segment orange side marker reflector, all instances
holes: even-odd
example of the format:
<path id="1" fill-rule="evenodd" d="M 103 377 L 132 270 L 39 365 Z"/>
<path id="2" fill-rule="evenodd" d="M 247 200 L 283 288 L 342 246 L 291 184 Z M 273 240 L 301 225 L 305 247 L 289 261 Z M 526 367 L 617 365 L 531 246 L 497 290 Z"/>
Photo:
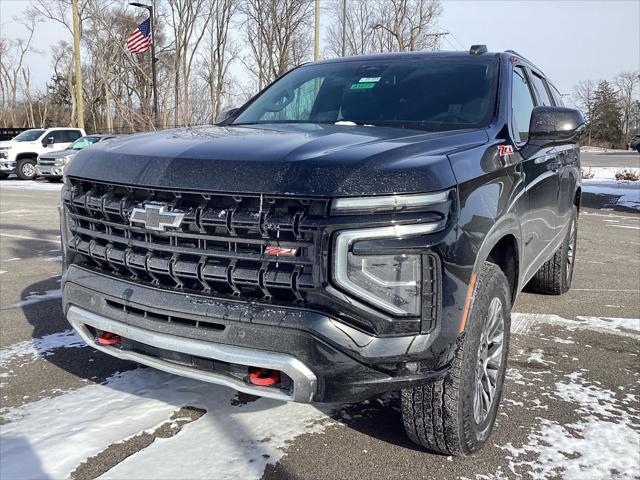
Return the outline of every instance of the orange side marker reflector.
<path id="1" fill-rule="evenodd" d="M 471 275 L 469 287 L 464 307 L 463 311 L 460 325 L 459 332 L 460 333 L 464 332 L 471 303 L 475 289 L 475 286 L 477 275 L 475 272 Z"/>

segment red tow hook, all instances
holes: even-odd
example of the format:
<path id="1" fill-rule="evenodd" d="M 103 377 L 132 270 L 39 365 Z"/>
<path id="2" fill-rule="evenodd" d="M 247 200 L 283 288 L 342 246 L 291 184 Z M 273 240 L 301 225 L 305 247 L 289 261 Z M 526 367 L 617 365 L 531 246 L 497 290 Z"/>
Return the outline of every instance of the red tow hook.
<path id="1" fill-rule="evenodd" d="M 118 335 L 106 331 L 101 333 L 97 339 L 98 343 L 101 345 L 114 345 L 120 343 L 123 339 Z"/>
<path id="2" fill-rule="evenodd" d="M 277 383 L 280 379 L 280 372 L 276 370 L 271 370 L 254 367 L 249 367 L 249 380 L 251 384 L 258 386 L 271 386 Z"/>

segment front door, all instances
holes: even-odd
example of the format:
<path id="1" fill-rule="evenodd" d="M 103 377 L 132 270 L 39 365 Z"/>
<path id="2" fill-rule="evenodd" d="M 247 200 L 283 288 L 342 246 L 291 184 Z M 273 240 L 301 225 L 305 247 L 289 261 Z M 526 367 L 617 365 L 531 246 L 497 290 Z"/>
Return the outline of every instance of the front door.
<path id="1" fill-rule="evenodd" d="M 531 156 L 523 159 L 522 166 L 528 198 L 529 208 L 521 217 L 523 240 L 523 247 L 524 273 L 527 278 L 535 272 L 549 256 L 556 235 L 558 210 L 558 194 L 559 190 L 558 171 L 560 167 L 555 149 L 553 147 L 541 149 Z M 516 144 L 523 145 L 528 141 L 529 123 L 533 109 L 536 104 L 536 100 L 529 76 L 523 67 L 516 66 L 513 73 L 512 96 L 512 118 L 514 123 L 513 128 Z"/>

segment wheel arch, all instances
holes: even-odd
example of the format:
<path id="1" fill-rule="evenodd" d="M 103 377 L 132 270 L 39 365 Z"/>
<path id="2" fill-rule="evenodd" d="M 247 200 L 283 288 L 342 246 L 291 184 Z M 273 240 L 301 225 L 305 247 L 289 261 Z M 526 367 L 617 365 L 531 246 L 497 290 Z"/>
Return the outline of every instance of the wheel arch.
<path id="1" fill-rule="evenodd" d="M 575 193 L 574 198 L 573 204 L 577 207 L 578 210 L 580 210 L 581 200 L 581 195 L 582 191 L 580 186 L 579 185 Z"/>
<path id="2" fill-rule="evenodd" d="M 499 266 L 505 275 L 510 285 L 512 302 L 514 301 L 520 289 L 520 277 L 522 270 L 521 228 L 518 219 L 514 216 L 509 215 L 502 218 L 497 222 L 486 237 L 477 256 L 474 267 L 474 272 L 479 272 L 486 260 Z"/>
<path id="3" fill-rule="evenodd" d="M 23 152 L 16 155 L 16 162 L 25 159 L 30 159 L 37 160 L 38 156 L 38 154 L 34 152 Z"/>

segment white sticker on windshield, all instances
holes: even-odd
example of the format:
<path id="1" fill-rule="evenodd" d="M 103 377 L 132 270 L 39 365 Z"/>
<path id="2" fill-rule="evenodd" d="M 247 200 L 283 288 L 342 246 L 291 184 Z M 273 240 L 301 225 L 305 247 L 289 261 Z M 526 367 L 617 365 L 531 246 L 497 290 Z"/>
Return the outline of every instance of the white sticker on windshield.
<path id="1" fill-rule="evenodd" d="M 368 83 L 377 82 L 382 78 L 380 77 L 362 77 L 364 78 L 360 78 L 359 83 Z"/>

